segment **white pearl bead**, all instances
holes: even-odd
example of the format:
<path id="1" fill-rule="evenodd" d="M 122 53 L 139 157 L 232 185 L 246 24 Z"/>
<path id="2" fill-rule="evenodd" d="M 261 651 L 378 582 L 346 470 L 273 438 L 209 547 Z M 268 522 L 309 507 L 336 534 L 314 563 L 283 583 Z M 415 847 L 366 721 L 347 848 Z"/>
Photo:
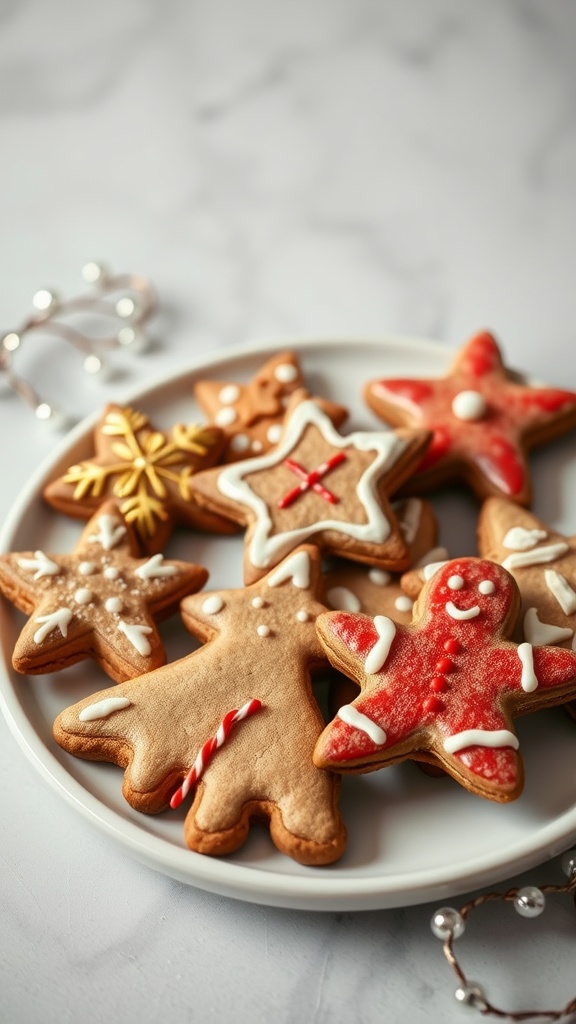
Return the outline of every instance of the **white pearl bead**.
<path id="1" fill-rule="evenodd" d="M 457 1001 L 463 1005 L 479 1010 L 483 1010 L 487 1008 L 487 1004 L 484 992 L 481 986 L 474 982 L 468 982 L 468 984 L 460 986 L 455 990 L 455 997 Z"/>
<path id="2" fill-rule="evenodd" d="M 41 289 L 34 294 L 32 302 L 37 311 L 47 314 L 56 308 L 59 303 L 58 296 L 53 292 L 47 289 Z"/>
<path id="3" fill-rule="evenodd" d="M 146 334 L 140 329 L 130 326 L 125 326 L 118 331 L 117 340 L 120 347 L 127 349 L 133 352 L 144 352 L 149 346 L 149 340 Z"/>
<path id="4" fill-rule="evenodd" d="M 19 347 L 21 343 L 21 339 L 19 335 L 15 332 L 10 332 L 2 338 L 2 345 L 6 352 L 12 352 L 16 351 Z"/>
<path id="5" fill-rule="evenodd" d="M 562 869 L 570 881 L 576 877 L 576 847 L 567 851 L 563 856 L 561 861 Z"/>
<path id="6" fill-rule="evenodd" d="M 58 430 L 63 429 L 66 425 L 66 418 L 62 412 L 56 407 L 46 402 L 42 402 L 36 407 L 35 412 L 37 419 L 53 430 Z"/>
<path id="7" fill-rule="evenodd" d="M 85 372 L 91 376 L 102 376 L 106 370 L 106 363 L 100 356 L 95 353 L 91 353 L 85 357 L 83 365 Z"/>
<path id="8" fill-rule="evenodd" d="M 465 922 L 460 913 L 454 907 L 442 907 L 433 914 L 431 921 L 431 930 L 436 937 L 444 941 L 450 937 L 457 939 L 465 932 Z"/>
<path id="9" fill-rule="evenodd" d="M 130 319 L 136 313 L 136 305 L 134 300 L 128 296 L 124 296 L 119 298 L 115 306 L 116 312 L 118 316 L 124 319 Z"/>
<path id="10" fill-rule="evenodd" d="M 539 916 L 545 908 L 545 897 L 541 890 L 534 886 L 526 886 L 518 891 L 514 899 L 514 907 L 521 916 L 529 918 Z"/>
<path id="11" fill-rule="evenodd" d="M 82 268 L 82 277 L 88 284 L 102 283 L 108 275 L 108 269 L 104 264 L 93 261 L 88 261 Z"/>

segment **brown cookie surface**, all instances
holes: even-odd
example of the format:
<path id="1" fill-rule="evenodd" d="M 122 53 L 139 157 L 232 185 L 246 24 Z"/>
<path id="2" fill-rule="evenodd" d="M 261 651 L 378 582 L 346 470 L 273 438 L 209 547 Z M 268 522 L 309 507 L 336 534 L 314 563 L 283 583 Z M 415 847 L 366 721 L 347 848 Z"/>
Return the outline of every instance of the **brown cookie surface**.
<path id="1" fill-rule="evenodd" d="M 199 852 L 217 855 L 233 851 L 244 843 L 253 820 L 269 820 L 271 837 L 278 848 L 303 864 L 329 863 L 342 855 L 346 834 L 338 812 L 338 779 L 312 764 L 312 750 L 324 724 L 312 692 L 310 668 L 327 662 L 315 631 L 315 618 L 323 612 L 319 555 L 315 547 L 303 546 L 283 560 L 273 571 L 251 587 L 196 595 L 183 601 L 182 612 L 187 627 L 207 643 L 187 657 L 113 689 L 93 695 L 61 713 L 54 726 L 54 737 L 63 748 L 85 758 L 112 761 L 126 768 L 123 792 L 132 807 L 152 813 L 166 807 L 210 738 L 216 736 L 227 714 L 253 700 L 261 703 L 258 711 L 238 723 L 200 776 L 184 826 L 187 845 Z"/>

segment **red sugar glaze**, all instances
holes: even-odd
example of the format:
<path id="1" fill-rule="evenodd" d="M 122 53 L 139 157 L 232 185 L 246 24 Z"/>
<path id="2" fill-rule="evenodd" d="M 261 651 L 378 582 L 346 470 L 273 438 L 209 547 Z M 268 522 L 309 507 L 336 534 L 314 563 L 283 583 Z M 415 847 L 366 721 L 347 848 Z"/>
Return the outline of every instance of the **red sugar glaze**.
<path id="1" fill-rule="evenodd" d="M 426 382 L 407 379 L 397 379 L 393 380 L 383 380 L 378 382 L 373 386 L 376 394 L 380 392 L 382 397 L 386 397 L 387 393 L 399 398 L 404 399 L 418 406 L 432 394 L 432 386 Z"/>
<path id="2" fill-rule="evenodd" d="M 473 337 L 468 343 L 463 352 L 459 361 L 459 370 L 463 373 L 479 378 L 502 367 L 502 363 L 500 353 L 494 337 L 489 332 L 482 332 Z"/>

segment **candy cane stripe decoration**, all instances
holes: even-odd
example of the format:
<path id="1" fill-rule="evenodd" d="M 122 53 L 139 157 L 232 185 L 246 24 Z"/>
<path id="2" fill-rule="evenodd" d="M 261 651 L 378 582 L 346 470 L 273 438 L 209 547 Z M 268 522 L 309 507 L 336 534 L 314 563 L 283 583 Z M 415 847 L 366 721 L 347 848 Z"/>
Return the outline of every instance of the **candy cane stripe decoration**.
<path id="1" fill-rule="evenodd" d="M 218 749 L 223 745 L 236 723 L 251 715 L 262 707 L 262 702 L 257 699 L 251 699 L 239 709 L 229 711 L 222 720 L 215 735 L 205 742 L 200 750 L 193 765 L 181 786 L 173 795 L 170 801 L 171 809 L 177 809 L 200 777 Z"/>

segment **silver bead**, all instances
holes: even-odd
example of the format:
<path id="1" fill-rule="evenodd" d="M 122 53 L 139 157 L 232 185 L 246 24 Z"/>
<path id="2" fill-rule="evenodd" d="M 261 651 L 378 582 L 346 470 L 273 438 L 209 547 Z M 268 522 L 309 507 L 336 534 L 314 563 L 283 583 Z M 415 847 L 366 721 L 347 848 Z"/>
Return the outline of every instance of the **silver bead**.
<path id="1" fill-rule="evenodd" d="M 514 899 L 514 908 L 523 917 L 531 918 L 539 916 L 545 908 L 545 897 L 541 890 L 534 886 L 526 886 L 518 891 Z"/>
<path id="2" fill-rule="evenodd" d="M 15 332 L 10 332 L 5 335 L 2 339 L 2 345 L 5 350 L 9 352 L 13 352 L 17 350 L 21 343 L 21 339 L 19 335 Z"/>
<path id="3" fill-rule="evenodd" d="M 130 326 L 125 326 L 120 329 L 117 336 L 118 345 L 122 347 L 134 352 L 144 352 L 148 346 L 148 339 L 145 333 L 140 329 Z"/>
<path id="4" fill-rule="evenodd" d="M 567 851 L 562 857 L 561 862 L 562 869 L 571 882 L 576 876 L 576 847 Z"/>
<path id="5" fill-rule="evenodd" d="M 461 1004 L 481 1011 L 487 1009 L 487 1004 L 484 992 L 481 986 L 471 980 L 468 984 L 460 986 L 455 990 L 455 998 Z"/>
<path id="6" fill-rule="evenodd" d="M 441 940 L 444 941 L 450 937 L 457 939 L 464 933 L 465 927 L 465 922 L 460 913 L 454 907 L 442 907 L 433 914 L 431 921 L 431 929 L 434 935 Z"/>
<path id="7" fill-rule="evenodd" d="M 88 261 L 82 268 L 82 277 L 87 283 L 92 284 L 103 283 L 109 274 L 108 269 L 104 264 L 93 261 Z"/>
<path id="8" fill-rule="evenodd" d="M 55 309 L 59 303 L 59 298 L 55 293 L 47 289 L 40 289 L 33 297 L 33 304 L 36 310 L 47 315 Z"/>

